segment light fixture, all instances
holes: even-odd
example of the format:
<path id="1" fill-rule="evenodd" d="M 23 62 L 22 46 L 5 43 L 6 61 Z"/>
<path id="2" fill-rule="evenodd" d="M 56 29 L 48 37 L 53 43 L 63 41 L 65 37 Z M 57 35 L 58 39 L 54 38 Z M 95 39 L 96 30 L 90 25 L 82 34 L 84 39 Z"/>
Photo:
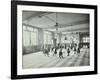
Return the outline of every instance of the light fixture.
<path id="1" fill-rule="evenodd" d="M 67 40 L 67 37 L 65 35 L 65 40 Z"/>

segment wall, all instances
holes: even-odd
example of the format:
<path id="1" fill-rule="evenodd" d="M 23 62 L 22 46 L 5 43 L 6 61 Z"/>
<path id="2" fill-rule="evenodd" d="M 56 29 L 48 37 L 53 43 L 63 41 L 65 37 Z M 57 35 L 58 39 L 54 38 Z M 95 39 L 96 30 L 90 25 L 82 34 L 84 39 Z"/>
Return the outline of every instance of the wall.
<path id="1" fill-rule="evenodd" d="M 11 71 L 10 73 L 11 58 L 11 20 L 10 7 L 11 9 L 10 2 L 12 0 L 0 0 L 0 22 L 1 20 L 0 27 L 0 37 L 1 35 L 0 42 L 0 80 L 12 80 L 10 79 L 10 75 Z M 99 73 L 98 75 L 93 75 L 77 76 L 62 77 L 48 78 L 32 79 L 22 79 L 25 80 L 100 80 L 100 58 L 100 54 L 98 54 L 98 69 L 99 67 L 98 72 L 99 70 L 98 74 Z M 84 4 L 94 4 L 92 5 L 98 4 L 98 14 L 100 14 L 100 0 L 48 0 L 49 3 L 50 2 L 54 2 L 65 3 L 69 3 Z M 98 45 L 98 53 L 100 53 L 100 45 Z M 100 27 L 98 27 L 98 34 L 100 34 Z M 46 2 L 47 0 L 34 0 L 37 1 L 44 1 Z M 98 15 L 98 21 L 100 21 L 100 15 Z M 99 41 L 98 44 L 100 44 L 100 36 L 97 37 L 99 37 L 98 40 Z M 100 26 L 100 23 L 97 24 Z"/>
<path id="2" fill-rule="evenodd" d="M 24 46 L 23 49 L 23 55 L 26 54 L 37 52 L 42 50 L 41 49 L 43 45 L 43 29 L 39 28 L 37 28 L 38 30 L 38 45 L 30 46 Z"/>
<path id="3" fill-rule="evenodd" d="M 83 37 L 89 37 L 89 33 L 79 33 L 80 39 L 80 45 L 78 46 L 83 47 L 83 45 L 85 45 L 89 46 L 89 43 L 83 43 Z"/>

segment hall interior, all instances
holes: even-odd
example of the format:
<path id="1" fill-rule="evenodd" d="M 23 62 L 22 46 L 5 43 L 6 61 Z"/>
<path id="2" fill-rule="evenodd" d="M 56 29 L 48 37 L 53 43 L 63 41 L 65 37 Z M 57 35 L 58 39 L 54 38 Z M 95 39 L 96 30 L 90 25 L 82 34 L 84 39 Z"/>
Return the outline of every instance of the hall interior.
<path id="1" fill-rule="evenodd" d="M 90 46 L 89 26 L 89 14 L 75 13 L 71 13 L 53 12 L 49 12 L 31 11 L 23 11 L 22 16 L 22 42 L 23 40 L 22 46 L 23 52 L 22 50 L 23 60 L 23 68 L 34 68 L 57 67 L 65 67 L 82 66 L 89 66 L 90 56 L 89 52 Z"/>

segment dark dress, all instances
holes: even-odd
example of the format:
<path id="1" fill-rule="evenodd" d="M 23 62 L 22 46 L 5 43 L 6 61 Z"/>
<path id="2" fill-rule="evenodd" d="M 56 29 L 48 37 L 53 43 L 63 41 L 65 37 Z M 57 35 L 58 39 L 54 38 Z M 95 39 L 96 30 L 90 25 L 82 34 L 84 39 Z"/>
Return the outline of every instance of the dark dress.
<path id="1" fill-rule="evenodd" d="M 80 53 L 80 48 L 78 48 L 77 51 L 77 53 Z"/>
<path id="2" fill-rule="evenodd" d="M 61 50 L 60 48 L 59 54 L 59 58 L 63 58 L 62 48 Z"/>
<path id="3" fill-rule="evenodd" d="M 69 57 L 70 52 L 69 47 L 67 51 L 68 55 Z"/>
<path id="4" fill-rule="evenodd" d="M 44 52 L 45 55 L 49 56 L 49 53 L 47 49 L 45 49 Z"/>
<path id="5" fill-rule="evenodd" d="M 76 46 L 74 49 L 74 54 L 76 54 Z"/>

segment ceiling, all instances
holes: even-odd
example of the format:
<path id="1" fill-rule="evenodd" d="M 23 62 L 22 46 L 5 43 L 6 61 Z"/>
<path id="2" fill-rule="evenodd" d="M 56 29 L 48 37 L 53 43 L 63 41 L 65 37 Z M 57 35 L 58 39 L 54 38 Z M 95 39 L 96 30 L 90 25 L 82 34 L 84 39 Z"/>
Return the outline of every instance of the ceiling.
<path id="1" fill-rule="evenodd" d="M 59 29 L 57 30 L 64 33 L 69 32 L 89 32 L 89 15 L 87 14 L 71 13 L 63 13 L 49 12 L 43 12 L 29 11 L 23 11 L 22 17 L 23 23 L 24 24 L 30 25 L 35 27 L 42 28 L 46 30 L 52 31 L 56 31 L 56 28 Z M 56 27 L 56 21 L 58 24 Z"/>

